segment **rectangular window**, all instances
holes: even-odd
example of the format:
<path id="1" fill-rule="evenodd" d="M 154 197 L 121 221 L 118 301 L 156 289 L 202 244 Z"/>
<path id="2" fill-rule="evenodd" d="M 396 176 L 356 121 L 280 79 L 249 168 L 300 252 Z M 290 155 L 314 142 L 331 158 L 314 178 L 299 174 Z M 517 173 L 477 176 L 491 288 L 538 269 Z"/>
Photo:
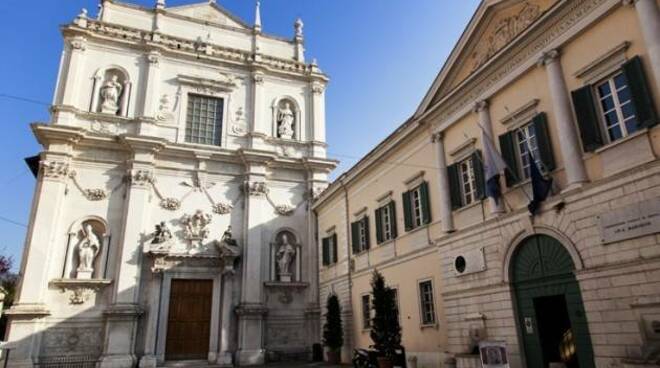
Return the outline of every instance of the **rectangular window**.
<path id="1" fill-rule="evenodd" d="M 596 84 L 595 88 L 598 101 L 598 105 L 599 113 L 607 141 L 612 142 L 624 137 L 638 130 L 638 122 L 629 87 L 625 75 L 621 72 L 618 73 Z"/>
<path id="2" fill-rule="evenodd" d="M 369 329 L 371 326 L 371 312 L 370 299 L 370 295 L 367 294 L 362 296 L 362 309 L 363 329 Z"/>
<path id="3" fill-rule="evenodd" d="M 431 325 L 436 323 L 434 300 L 432 281 L 428 280 L 419 283 L 419 288 L 421 308 L 421 319 L 422 325 Z"/>
<path id="4" fill-rule="evenodd" d="M 431 216 L 428 183 L 424 180 L 421 184 L 402 194 L 403 199 L 405 231 L 409 231 L 418 227 L 431 223 Z"/>
<path id="5" fill-rule="evenodd" d="M 530 149 L 537 165 L 542 172 L 546 171 L 540 156 L 540 152 L 537 140 L 537 134 L 535 126 L 532 122 L 517 129 L 515 134 L 516 140 L 516 148 L 519 162 L 518 162 L 520 170 L 519 175 L 525 180 L 530 178 L 530 162 L 528 152 Z"/>
<path id="6" fill-rule="evenodd" d="M 375 210 L 376 220 L 376 227 L 377 243 L 382 243 L 393 239 L 397 237 L 396 218 L 396 214 L 395 205 L 394 201 L 390 201 L 389 203 Z"/>
<path id="7" fill-rule="evenodd" d="M 474 159 L 471 155 L 471 157 L 460 162 L 458 166 L 459 170 L 460 190 L 461 188 L 462 205 L 468 205 L 476 201 L 477 197 L 477 188 L 474 168 L 475 166 L 473 161 Z"/>
<path id="8" fill-rule="evenodd" d="M 338 259 L 337 252 L 337 237 L 335 233 L 330 236 L 326 237 L 322 239 L 322 262 L 324 266 L 331 265 L 337 263 Z"/>
<path id="9" fill-rule="evenodd" d="M 414 228 L 422 225 L 423 218 L 422 205 L 422 200 L 421 187 L 417 187 L 411 191 L 412 204 L 413 224 Z"/>
<path id="10" fill-rule="evenodd" d="M 351 232 L 353 253 L 355 254 L 360 253 L 370 248 L 369 239 L 369 221 L 368 216 L 364 216 L 361 220 L 351 223 Z"/>
<path id="11" fill-rule="evenodd" d="M 189 94 L 188 100 L 185 135 L 185 142 L 219 146 L 221 143 L 222 129 L 223 99 L 191 94 Z"/>

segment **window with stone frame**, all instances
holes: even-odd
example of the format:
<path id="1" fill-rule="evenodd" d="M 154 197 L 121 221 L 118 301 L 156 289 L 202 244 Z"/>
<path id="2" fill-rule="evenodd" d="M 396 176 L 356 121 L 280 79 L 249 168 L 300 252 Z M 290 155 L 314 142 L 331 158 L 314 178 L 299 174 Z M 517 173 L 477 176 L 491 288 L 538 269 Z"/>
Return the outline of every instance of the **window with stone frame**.
<path id="1" fill-rule="evenodd" d="M 658 117 L 654 100 L 651 92 L 642 60 L 639 56 L 634 56 L 612 72 L 607 77 L 592 84 L 588 84 L 571 92 L 572 100 L 583 149 L 586 152 L 592 152 L 604 145 L 617 141 L 639 130 L 657 125 Z"/>
<path id="2" fill-rule="evenodd" d="M 362 253 L 370 248 L 369 225 L 369 221 L 368 216 L 363 216 L 361 219 L 351 224 L 351 228 L 352 248 L 354 254 Z"/>
<path id="3" fill-rule="evenodd" d="M 636 113 L 627 79 L 621 70 L 597 83 L 594 87 L 598 101 L 597 105 L 601 123 L 606 142 L 613 142 L 639 130 L 639 124 L 636 117 Z"/>
<path id="4" fill-rule="evenodd" d="M 435 307 L 434 300 L 433 285 L 431 280 L 427 280 L 419 282 L 420 313 L 421 311 L 421 325 L 434 325 L 436 322 Z"/>
<path id="5" fill-rule="evenodd" d="M 506 185 L 510 187 L 520 182 L 530 178 L 530 168 L 531 162 L 528 153 L 530 150 L 538 168 L 545 174 L 549 174 L 555 167 L 554 155 L 550 139 L 546 114 L 542 112 L 537 114 L 527 123 L 509 131 L 499 137 L 500 147 L 502 156 L 508 167 L 505 173 Z"/>
<path id="6" fill-rule="evenodd" d="M 429 224 L 431 220 L 430 204 L 428 186 L 428 182 L 425 181 L 408 191 L 403 193 L 404 215 L 405 231 L 409 231 L 424 225 Z"/>
<path id="7" fill-rule="evenodd" d="M 361 299 L 362 313 L 362 325 L 363 329 L 369 329 L 371 326 L 371 312 L 370 295 L 368 294 L 364 294 L 366 295 L 362 295 Z"/>
<path id="8" fill-rule="evenodd" d="M 485 184 L 483 162 L 480 151 L 475 150 L 471 155 L 447 167 L 450 189 L 450 197 L 453 210 L 481 201 L 485 196 Z"/>
<path id="9" fill-rule="evenodd" d="M 185 141 L 191 143 L 220 146 L 222 134 L 223 99 L 193 94 L 188 94 L 188 100 L 186 118 L 185 137 Z"/>
<path id="10" fill-rule="evenodd" d="M 379 244 L 393 239 L 397 237 L 396 209 L 394 200 L 388 203 L 375 210 L 377 243 Z"/>
<path id="11" fill-rule="evenodd" d="M 324 266 L 332 265 L 337 263 L 338 259 L 337 250 L 337 237 L 336 233 L 329 236 L 322 239 L 322 262 Z"/>

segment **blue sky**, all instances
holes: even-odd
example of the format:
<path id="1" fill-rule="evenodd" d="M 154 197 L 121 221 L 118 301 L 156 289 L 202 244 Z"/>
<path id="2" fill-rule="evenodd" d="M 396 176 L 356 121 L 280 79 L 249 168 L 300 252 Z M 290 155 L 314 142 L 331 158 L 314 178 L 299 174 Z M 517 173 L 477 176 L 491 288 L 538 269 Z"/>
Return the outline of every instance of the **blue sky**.
<path id="1" fill-rule="evenodd" d="M 262 0 L 262 20 L 264 32 L 285 36 L 293 36 L 293 21 L 300 15 L 305 23 L 307 58 L 317 58 L 320 66 L 332 78 L 326 94 L 327 134 L 330 156 L 342 162 L 333 177 L 351 166 L 413 113 L 478 5 L 478 0 Z M 98 0 L 1 0 L 0 5 L 0 42 L 4 49 L 0 58 L 0 116 L 2 120 L 0 171 L 0 253 L 13 256 L 17 268 L 20 260 L 35 182 L 22 159 L 37 153 L 41 150 L 29 128 L 30 122 L 48 122 L 48 104 L 51 100 L 62 47 L 59 25 L 70 22 L 84 6 L 95 16 Z M 254 0 L 217 0 L 219 4 L 250 23 L 254 20 Z M 200 2 L 195 0 L 167 0 L 168 6 Z M 129 0 L 142 5 L 152 6 L 156 0 Z"/>

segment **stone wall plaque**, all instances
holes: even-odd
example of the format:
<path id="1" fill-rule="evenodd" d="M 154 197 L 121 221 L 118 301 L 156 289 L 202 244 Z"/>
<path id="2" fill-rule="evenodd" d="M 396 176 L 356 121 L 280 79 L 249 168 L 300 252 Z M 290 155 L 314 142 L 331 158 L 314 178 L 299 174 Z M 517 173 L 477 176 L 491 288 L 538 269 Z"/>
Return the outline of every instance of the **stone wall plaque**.
<path id="1" fill-rule="evenodd" d="M 597 216 L 600 236 L 602 244 L 606 244 L 660 232 L 660 197 L 655 199 L 636 203 L 628 206 L 622 207 L 606 213 Z"/>

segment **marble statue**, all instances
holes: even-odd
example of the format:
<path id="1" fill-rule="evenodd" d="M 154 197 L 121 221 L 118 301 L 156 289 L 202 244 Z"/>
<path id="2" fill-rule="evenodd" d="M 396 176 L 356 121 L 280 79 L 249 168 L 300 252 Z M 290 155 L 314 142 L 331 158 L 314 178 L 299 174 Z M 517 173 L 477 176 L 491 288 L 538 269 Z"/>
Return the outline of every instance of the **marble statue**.
<path id="1" fill-rule="evenodd" d="M 277 264 L 279 273 L 280 281 L 287 282 L 291 282 L 291 273 L 290 268 L 296 254 L 296 250 L 294 246 L 290 243 L 286 234 L 282 235 L 282 243 L 279 247 L 277 251 Z"/>
<path id="2" fill-rule="evenodd" d="M 231 225 L 227 229 L 224 233 L 220 240 L 217 244 L 219 256 L 223 259 L 224 268 L 223 273 L 228 274 L 234 274 L 235 272 L 234 264 L 236 259 L 241 255 L 241 250 L 235 238 L 233 238 Z"/>
<path id="3" fill-rule="evenodd" d="M 166 222 L 163 221 L 159 224 L 155 225 L 154 238 L 153 236 L 152 244 L 161 244 L 166 242 L 172 239 L 172 234 L 169 228 L 166 223 Z"/>
<path id="4" fill-rule="evenodd" d="M 199 240 L 207 238 L 209 233 L 207 226 L 211 221 L 212 219 L 210 214 L 205 214 L 202 210 L 198 210 L 192 215 L 185 215 L 182 221 L 184 225 L 184 230 L 187 240 Z"/>
<path id="5" fill-rule="evenodd" d="M 118 77 L 115 75 L 113 75 L 110 80 L 106 81 L 101 88 L 100 93 L 102 99 L 101 112 L 111 114 L 117 114 L 119 107 L 119 98 L 121 94 L 122 90 L 121 83 L 118 82 Z"/>
<path id="6" fill-rule="evenodd" d="M 278 134 L 279 138 L 289 139 L 293 139 L 294 133 L 293 127 L 295 118 L 294 113 L 291 109 L 289 102 L 285 102 L 284 107 L 279 109 L 278 118 L 278 124 L 279 122 L 278 130 Z"/>
<path id="7" fill-rule="evenodd" d="M 91 279 L 94 269 L 94 261 L 100 251 L 101 245 L 100 241 L 97 235 L 93 231 L 91 224 L 85 224 L 82 230 L 83 236 L 77 248 L 78 262 L 77 275 L 75 276 L 79 279 Z"/>

